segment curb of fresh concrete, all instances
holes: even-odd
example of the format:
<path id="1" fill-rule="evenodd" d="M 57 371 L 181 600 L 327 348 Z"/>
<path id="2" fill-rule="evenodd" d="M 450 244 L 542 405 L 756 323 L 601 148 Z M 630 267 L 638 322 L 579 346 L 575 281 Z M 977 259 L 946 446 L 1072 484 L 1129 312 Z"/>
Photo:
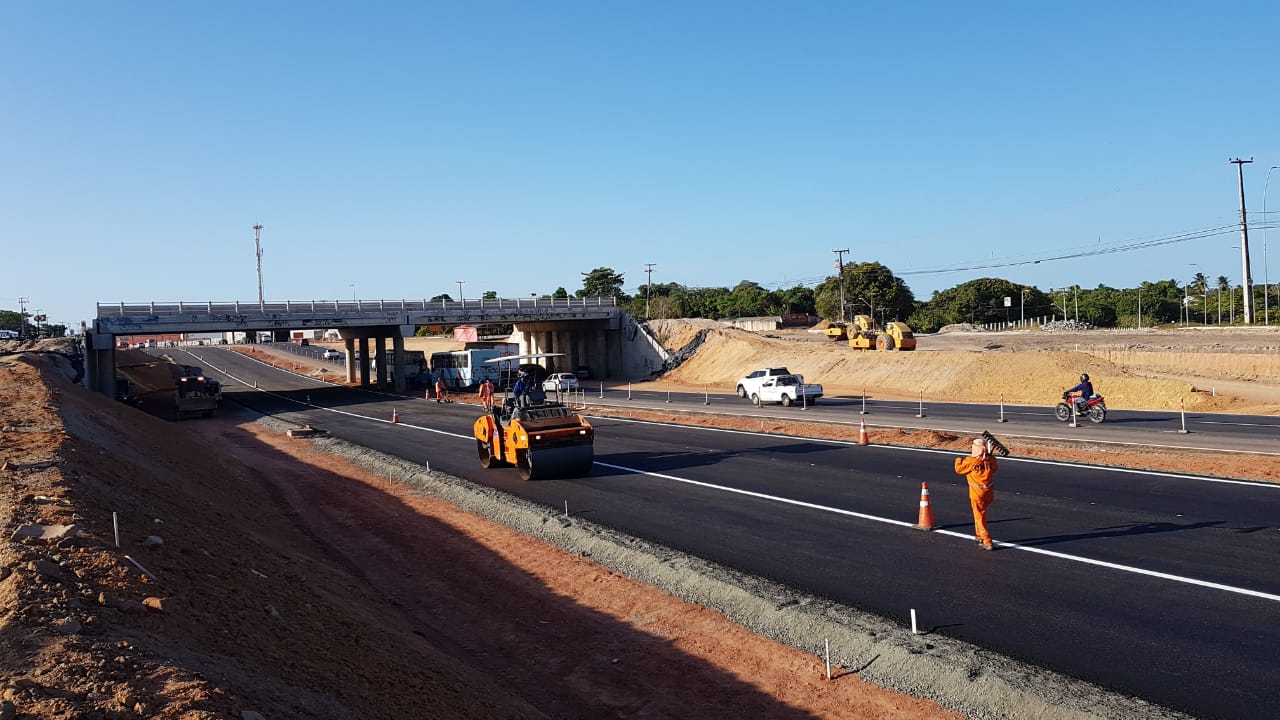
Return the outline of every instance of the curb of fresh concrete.
<path id="1" fill-rule="evenodd" d="M 419 491 L 593 561 L 632 579 L 660 588 L 684 600 L 718 610 L 729 619 L 757 633 L 814 655 L 816 673 L 826 639 L 830 641 L 832 664 L 884 688 L 935 701 L 974 720 L 1013 718 L 1036 720 L 1183 720 L 1191 717 L 1006 657 L 964 642 L 932 634 L 912 635 L 909 627 L 679 552 L 487 487 L 337 438 L 325 437 L 309 440 L 316 448 L 347 459 L 381 476 L 388 474 Z M 295 426 L 266 416 L 256 422 L 282 432 Z"/>

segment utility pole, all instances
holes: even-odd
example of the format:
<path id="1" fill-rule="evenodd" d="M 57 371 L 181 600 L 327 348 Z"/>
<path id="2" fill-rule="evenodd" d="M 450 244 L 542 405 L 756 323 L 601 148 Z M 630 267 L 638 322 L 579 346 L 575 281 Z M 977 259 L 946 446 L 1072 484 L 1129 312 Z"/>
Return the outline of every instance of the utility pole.
<path id="1" fill-rule="evenodd" d="M 258 294 L 259 300 L 260 312 L 265 312 L 261 263 L 262 251 L 260 243 L 260 234 L 263 227 L 260 223 L 251 227 L 255 233 L 255 253 L 257 265 Z"/>
<path id="2" fill-rule="evenodd" d="M 455 282 L 458 284 L 459 292 L 459 302 L 464 302 L 463 295 L 463 284 L 466 282 L 462 280 L 459 280 Z"/>
<path id="3" fill-rule="evenodd" d="M 1243 322 L 1247 325 L 1251 324 L 1253 320 L 1252 284 L 1248 246 L 1247 219 L 1244 188 L 1243 183 L 1243 165 L 1252 163 L 1254 159 L 1245 160 L 1234 158 L 1228 161 L 1237 165 L 1238 173 L 1242 238 L 1241 242 L 1242 262 L 1243 308 Z"/>
<path id="4" fill-rule="evenodd" d="M 650 306 L 651 277 L 653 269 L 656 265 L 655 263 L 645 263 L 646 271 L 648 278 L 646 288 L 646 311 L 645 315 L 647 320 L 651 319 Z"/>
<path id="5" fill-rule="evenodd" d="M 843 274 L 843 254 L 849 253 L 849 249 L 834 249 L 831 251 L 837 255 L 837 262 L 835 265 L 838 274 L 840 298 L 840 318 L 842 323 L 845 322 L 845 286 Z"/>
<path id="6" fill-rule="evenodd" d="M 26 318 L 26 306 L 30 301 L 28 297 L 19 297 L 18 300 L 20 307 L 19 327 L 18 331 L 19 335 L 19 339 L 23 339 L 25 336 Z"/>

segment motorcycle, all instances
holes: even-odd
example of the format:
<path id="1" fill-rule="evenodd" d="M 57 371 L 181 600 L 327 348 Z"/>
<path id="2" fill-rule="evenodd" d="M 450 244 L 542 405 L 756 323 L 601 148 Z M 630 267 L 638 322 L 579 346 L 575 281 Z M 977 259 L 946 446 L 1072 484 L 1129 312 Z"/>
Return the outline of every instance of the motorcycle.
<path id="1" fill-rule="evenodd" d="M 1075 403 L 1080 417 L 1086 417 L 1091 422 L 1096 424 L 1104 422 L 1107 410 L 1103 396 L 1096 393 L 1081 403 Z M 1062 394 L 1063 401 L 1057 404 L 1055 411 L 1055 415 L 1058 420 L 1065 422 L 1071 419 L 1073 410 L 1070 391 Z"/>

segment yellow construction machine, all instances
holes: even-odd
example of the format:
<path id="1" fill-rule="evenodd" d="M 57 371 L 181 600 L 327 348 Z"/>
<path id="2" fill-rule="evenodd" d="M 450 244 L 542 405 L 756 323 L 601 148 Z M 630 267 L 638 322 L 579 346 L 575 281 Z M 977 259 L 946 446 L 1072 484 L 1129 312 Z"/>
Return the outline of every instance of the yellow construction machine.
<path id="1" fill-rule="evenodd" d="M 832 322 L 824 331 L 825 335 L 834 341 L 842 341 L 848 339 L 847 326 L 844 322 Z"/>
<path id="2" fill-rule="evenodd" d="M 870 315 L 856 315 L 853 320 L 852 328 L 848 330 L 848 345 L 855 349 L 875 349 L 881 351 L 899 350 L 904 351 L 912 351 L 916 349 L 916 341 L 909 326 L 899 321 L 891 321 L 880 327 Z M 828 335 L 832 330 L 828 329 Z"/>
<path id="3" fill-rule="evenodd" d="M 475 421 L 473 428 L 480 464 L 484 469 L 515 466 L 522 479 L 531 480 L 585 476 L 590 473 L 594 460 L 593 449 L 594 429 L 584 417 L 562 402 L 548 399 L 542 384 L 535 382 L 532 373 L 523 372 L 512 392 L 505 391 L 498 397 L 490 411 Z M 521 363 L 561 355 L 554 352 L 500 357 L 486 362 L 509 364 L 505 378 L 518 371 Z"/>

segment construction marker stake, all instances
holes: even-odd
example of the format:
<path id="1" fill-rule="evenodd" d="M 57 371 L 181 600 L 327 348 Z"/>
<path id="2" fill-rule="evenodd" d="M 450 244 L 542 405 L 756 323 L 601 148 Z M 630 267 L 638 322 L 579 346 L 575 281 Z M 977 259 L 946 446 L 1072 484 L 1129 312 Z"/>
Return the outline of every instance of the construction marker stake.
<path id="1" fill-rule="evenodd" d="M 120 547 L 120 543 L 118 521 L 118 516 L 117 512 L 113 511 L 112 516 L 115 542 L 115 546 L 118 548 Z"/>
<path id="2" fill-rule="evenodd" d="M 1186 426 L 1185 409 L 1185 405 L 1184 398 L 1180 398 L 1180 405 L 1181 427 L 1178 431 L 1179 434 L 1185 434 L 1189 433 Z"/>
<path id="3" fill-rule="evenodd" d="M 919 634 L 917 623 L 917 618 L 916 611 L 913 607 L 910 611 L 912 631 L 912 634 Z"/>
<path id="4" fill-rule="evenodd" d="M 862 408 L 860 414 L 867 415 L 866 402 L 867 396 L 865 387 L 864 386 L 861 400 Z"/>
<path id="5" fill-rule="evenodd" d="M 923 396 L 920 392 L 919 407 L 919 411 L 916 417 L 918 418 L 922 418 L 926 417 L 924 410 L 923 403 Z"/>
<path id="6" fill-rule="evenodd" d="M 1007 422 L 1005 417 L 1004 404 L 1003 393 L 1000 393 L 1000 408 L 998 422 L 1002 423 Z"/>
<path id="7" fill-rule="evenodd" d="M 630 400 L 632 399 L 631 383 L 632 382 L 628 381 L 627 394 L 627 399 Z"/>
<path id="8" fill-rule="evenodd" d="M 710 405 L 709 398 L 709 393 L 708 386 L 704 383 L 704 405 Z"/>
<path id="9" fill-rule="evenodd" d="M 569 512 L 567 498 L 564 502 L 565 511 L 565 518 L 569 517 Z"/>
<path id="10" fill-rule="evenodd" d="M 825 651 L 826 678 L 831 681 L 831 671 L 830 654 L 829 639 L 824 639 Z"/>

